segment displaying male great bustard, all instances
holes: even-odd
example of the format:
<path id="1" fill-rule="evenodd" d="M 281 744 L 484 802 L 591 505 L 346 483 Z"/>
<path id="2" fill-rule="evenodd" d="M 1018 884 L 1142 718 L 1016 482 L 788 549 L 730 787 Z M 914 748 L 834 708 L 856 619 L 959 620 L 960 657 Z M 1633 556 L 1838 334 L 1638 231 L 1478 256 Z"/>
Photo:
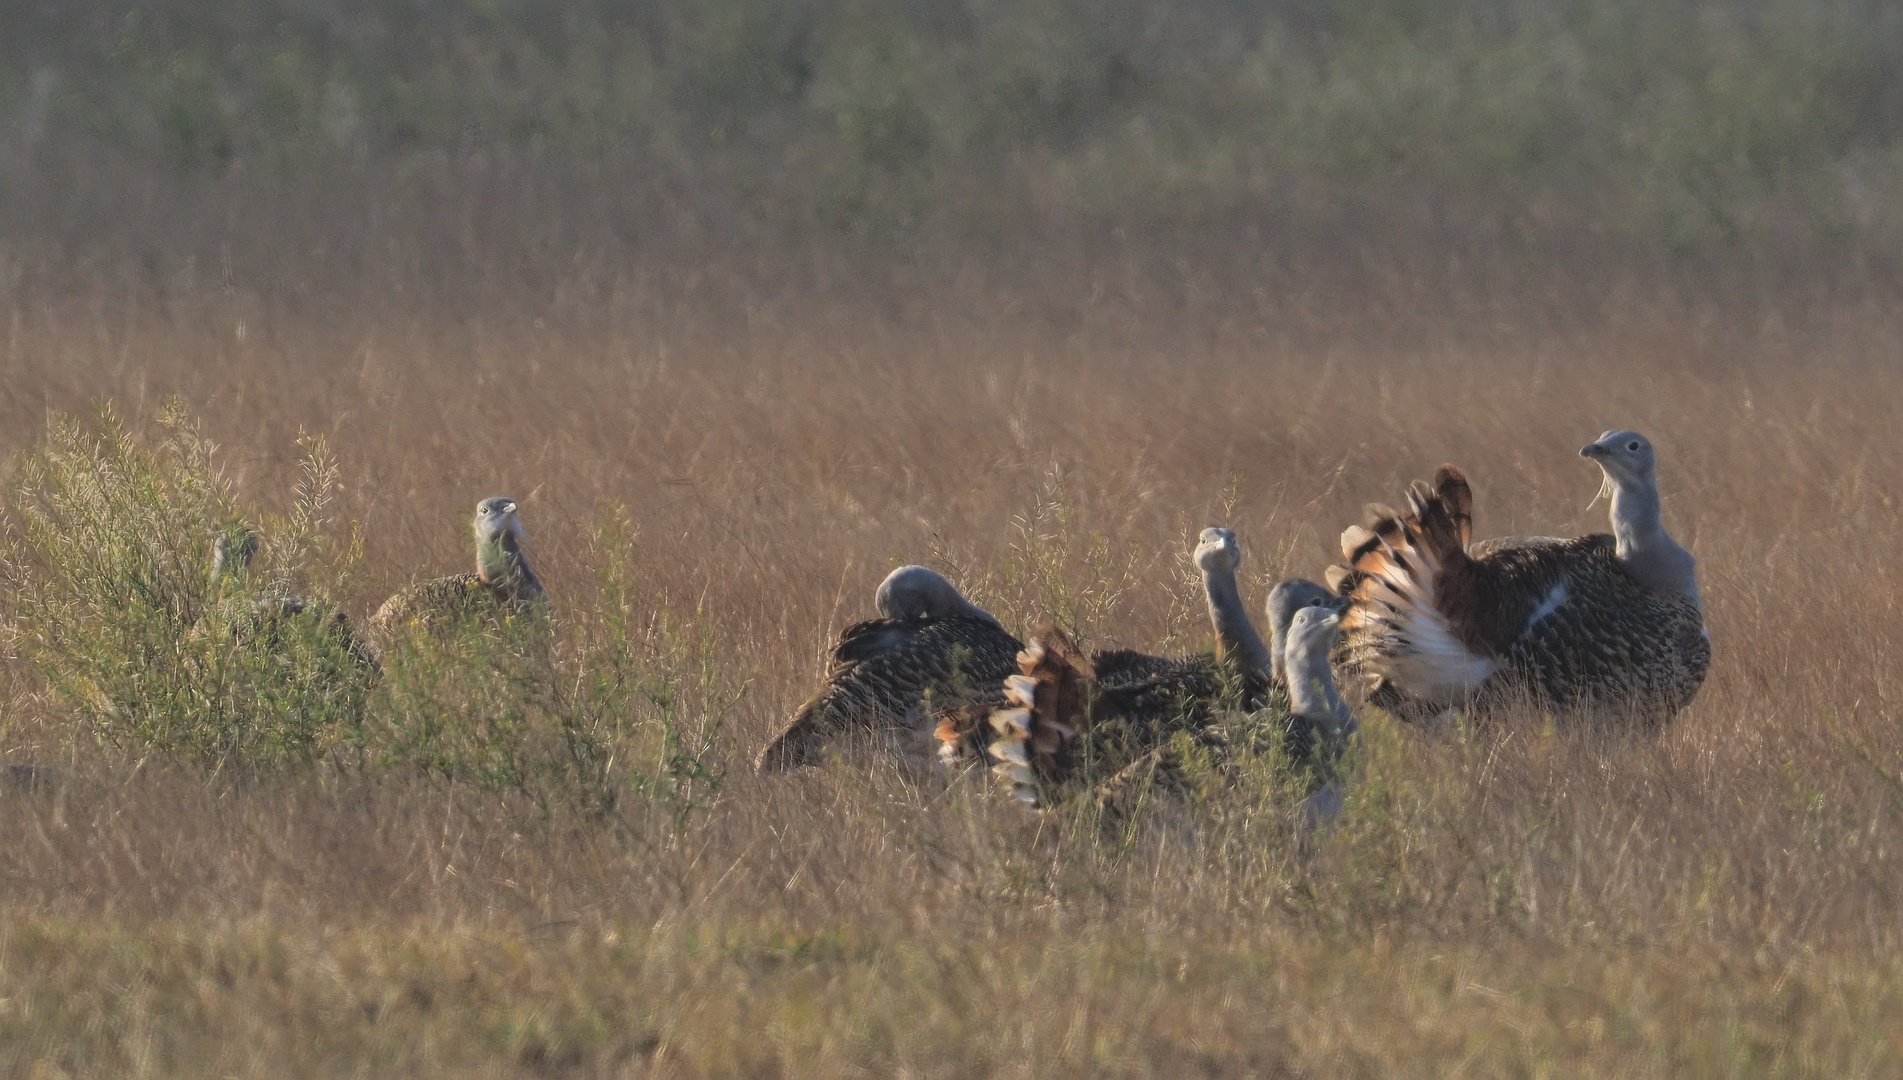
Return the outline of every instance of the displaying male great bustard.
<path id="1" fill-rule="evenodd" d="M 1455 467 L 1442 466 L 1431 487 L 1417 482 L 1410 490 L 1405 514 L 1371 506 L 1369 526 L 1345 530 L 1341 545 L 1349 566 L 1331 568 L 1330 581 L 1354 601 L 1344 621 L 1343 666 L 1365 679 L 1374 701 L 1407 712 L 1442 709 L 1475 700 L 1492 701 L 1517 690 L 1554 709 L 1665 721 L 1690 702 L 1704 680 L 1711 657 L 1692 557 L 1663 527 L 1653 445 L 1634 431 L 1609 431 L 1579 452 L 1603 470 L 1613 532 L 1570 539 L 1518 538 L 1470 547 L 1473 492 Z"/>
<path id="2" fill-rule="evenodd" d="M 880 617 L 850 625 L 832 649 L 825 686 L 798 710 L 783 729 L 758 755 L 755 766 L 761 773 L 778 772 L 819 762 L 821 750 L 833 739 L 858 733 L 894 735 L 927 727 L 922 711 L 929 695 L 936 709 L 991 695 L 1012 667 L 1021 645 L 989 612 L 971 603 L 948 580 L 928 568 L 909 564 L 892 571 L 876 589 L 875 605 Z"/>
<path id="3" fill-rule="evenodd" d="M 410 627 L 432 630 L 458 617 L 481 613 L 512 614 L 535 611 L 546 605 L 546 593 L 521 550 L 523 531 L 516 501 L 507 497 L 490 497 L 477 504 L 473 525 L 476 554 L 476 571 L 427 580 L 404 587 L 387 599 L 370 619 L 370 629 L 381 640 Z"/>
<path id="4" fill-rule="evenodd" d="M 995 762 L 994 769 L 1011 782 L 1015 798 L 1035 804 L 1037 782 L 1064 782 L 1077 768 L 1074 752 L 1078 734 L 1093 727 L 1117 722 L 1126 753 L 1160 745 L 1176 732 L 1202 730 L 1227 691 L 1234 689 L 1243 708 L 1256 709 L 1267 697 L 1274 666 L 1270 652 L 1247 617 L 1235 580 L 1241 553 L 1232 530 L 1211 527 L 1202 532 L 1193 556 L 1203 576 L 1207 603 L 1216 638 L 1217 653 L 1170 657 L 1117 649 L 1086 655 L 1061 629 L 1041 627 L 1015 659 L 995 708 L 963 710 L 943 718 L 936 733 L 947 762 L 980 753 Z M 1222 662 L 1232 659 L 1235 667 L 1226 673 Z"/>

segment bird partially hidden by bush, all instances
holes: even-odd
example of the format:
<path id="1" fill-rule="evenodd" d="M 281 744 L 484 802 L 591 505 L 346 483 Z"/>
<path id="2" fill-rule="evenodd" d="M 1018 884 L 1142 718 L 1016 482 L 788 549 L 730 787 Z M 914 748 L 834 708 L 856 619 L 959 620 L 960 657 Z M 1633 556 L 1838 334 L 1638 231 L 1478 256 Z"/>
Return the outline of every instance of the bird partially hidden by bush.
<path id="1" fill-rule="evenodd" d="M 253 587 L 251 579 L 254 561 L 260 549 L 259 535 L 244 521 L 231 521 L 215 535 L 208 577 L 214 614 L 235 643 L 242 647 L 281 648 L 291 632 L 317 634 L 328 646 L 335 646 L 363 671 L 374 674 L 379 666 L 374 650 L 363 640 L 342 608 L 272 586 Z"/>
<path id="2" fill-rule="evenodd" d="M 484 499 L 477 505 L 472 525 L 476 551 L 476 572 L 455 574 L 414 583 L 397 591 L 378 608 L 368 624 L 375 639 L 386 646 L 396 634 L 415 629 L 433 631 L 470 616 L 504 616 L 545 611 L 547 595 L 522 550 L 523 532 L 515 500 L 499 496 Z"/>

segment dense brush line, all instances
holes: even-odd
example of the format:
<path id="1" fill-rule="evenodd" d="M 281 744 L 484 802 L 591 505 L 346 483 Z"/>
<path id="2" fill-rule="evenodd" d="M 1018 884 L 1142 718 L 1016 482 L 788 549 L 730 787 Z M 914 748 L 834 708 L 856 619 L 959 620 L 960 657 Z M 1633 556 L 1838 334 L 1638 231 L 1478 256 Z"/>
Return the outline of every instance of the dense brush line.
<path id="1" fill-rule="evenodd" d="M 898 223 L 977 204 L 1035 218 L 1065 175 L 1073 208 L 1121 222 L 1291 209 L 1291 191 L 1365 192 L 1374 207 L 1426 190 L 1464 206 L 1475 192 L 1560 228 L 1627 232 L 1650 249 L 1736 238 L 1792 206 L 1817 237 L 1896 227 L 1895 211 L 1869 195 L 1891 181 L 1903 124 L 1893 69 L 1903 38 L 1893 7 L 1873 1 L 1692 4 L 1523 0 L 1480 8 L 1453 0 L 1364 4 L 1081 4 L 882 6 L 831 0 L 793 5 L 754 0 L 648 5 L 396 5 L 348 2 L 219 5 L 93 1 L 8 5 L 0 19 L 0 127 L 29 147 L 72 138 L 130 150 L 169 170 L 293 164 L 284 177 L 297 183 L 304 164 L 499 156 L 531 174 L 566 175 L 552 160 L 672 177 L 658 187 L 704 211 L 755 212 L 784 227 L 812 206 L 820 229 L 854 221 Z"/>

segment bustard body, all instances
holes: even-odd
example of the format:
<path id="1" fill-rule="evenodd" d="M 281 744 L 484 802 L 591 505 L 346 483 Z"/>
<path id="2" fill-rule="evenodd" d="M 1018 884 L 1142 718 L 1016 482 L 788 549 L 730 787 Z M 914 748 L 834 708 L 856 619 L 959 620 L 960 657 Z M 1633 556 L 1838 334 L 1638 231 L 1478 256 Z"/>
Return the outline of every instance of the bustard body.
<path id="1" fill-rule="evenodd" d="M 921 566 L 902 566 L 887 576 L 874 595 L 879 617 L 848 626 L 831 651 L 825 685 L 801 707 L 755 760 L 760 772 L 778 772 L 818 762 L 822 750 L 830 741 L 855 734 L 904 738 L 929 728 L 925 711 L 929 704 L 933 712 L 994 697 L 1022 645 L 989 613 L 970 602 L 942 576 Z"/>
<path id="2" fill-rule="evenodd" d="M 1115 743 L 1117 759 L 1136 758 L 1135 767 L 1180 731 L 1204 737 L 1219 705 L 1232 693 L 1243 709 L 1254 710 L 1267 699 L 1274 666 L 1270 650 L 1255 631 L 1241 603 L 1235 577 L 1241 554 L 1232 531 L 1213 527 L 1203 531 L 1194 555 L 1203 579 L 1218 650 L 1213 655 L 1159 656 L 1127 649 L 1085 654 L 1066 634 L 1052 626 L 1041 627 L 1015 659 L 997 704 L 944 717 L 938 728 L 942 757 L 950 761 L 982 751 L 1020 800 L 1035 804 L 1039 782 L 1064 782 L 1077 773 L 1119 772 L 1132 767 L 1111 761 L 1079 761 L 1079 735 L 1088 732 L 1100 743 Z"/>
<path id="3" fill-rule="evenodd" d="M 372 633 L 385 642 L 407 628 L 433 630 L 461 617 L 534 612 L 546 606 L 546 593 L 521 548 L 523 533 L 515 501 L 506 497 L 491 497 L 478 504 L 473 523 L 477 559 L 475 572 L 450 575 L 414 583 L 397 591 L 383 603 L 369 621 Z"/>

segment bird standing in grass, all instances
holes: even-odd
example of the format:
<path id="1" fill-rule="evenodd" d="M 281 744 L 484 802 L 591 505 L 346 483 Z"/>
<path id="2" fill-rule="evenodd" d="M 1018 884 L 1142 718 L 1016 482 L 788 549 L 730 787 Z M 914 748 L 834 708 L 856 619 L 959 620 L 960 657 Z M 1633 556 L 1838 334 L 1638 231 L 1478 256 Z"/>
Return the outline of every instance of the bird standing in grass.
<path id="1" fill-rule="evenodd" d="M 1346 788 L 1340 770 L 1342 758 L 1357 736 L 1359 727 L 1349 706 L 1336 689 L 1331 657 L 1340 634 L 1346 599 L 1310 597 L 1311 602 L 1293 611 L 1286 628 L 1284 665 L 1290 708 L 1285 725 L 1285 749 L 1292 764 L 1309 770 L 1314 784 L 1303 804 L 1303 825 L 1312 828 L 1333 819 L 1341 810 Z"/>
<path id="2" fill-rule="evenodd" d="M 473 525 L 476 550 L 476 571 L 437 578 L 408 585 L 388 598 L 370 619 L 370 629 L 383 641 L 408 627 L 433 629 L 463 616 L 482 614 L 514 614 L 538 611 L 546 606 L 546 592 L 531 568 L 521 546 L 524 536 L 515 500 L 505 497 L 490 497 L 477 504 Z"/>
<path id="3" fill-rule="evenodd" d="M 1579 452 L 1603 470 L 1602 495 L 1610 494 L 1612 535 L 1594 534 L 1573 539 L 1521 538 L 1470 546 L 1473 496 L 1465 477 L 1451 465 L 1440 467 L 1431 486 L 1417 482 L 1409 491 L 1407 513 L 1371 506 L 1369 526 L 1348 528 L 1341 538 L 1348 566 L 1331 568 L 1329 581 L 1354 601 L 1344 620 L 1343 665 L 1363 680 L 1373 702 L 1407 715 L 1429 715 L 1470 702 L 1488 704 L 1521 695 L 1564 713 L 1664 722 L 1690 702 L 1702 684 L 1711 659 L 1693 558 L 1663 527 L 1653 445 L 1636 431 L 1609 431 Z"/>
<path id="4" fill-rule="evenodd" d="M 857 732 L 899 738 L 927 727 L 924 709 L 929 697 L 935 711 L 992 693 L 1012 667 L 1021 645 L 990 613 L 970 602 L 944 577 L 925 567 L 907 564 L 889 574 L 874 593 L 878 618 L 848 626 L 832 650 L 825 686 L 799 710 L 755 760 L 761 773 L 779 772 L 818 762 L 822 748 L 831 740 Z"/>

